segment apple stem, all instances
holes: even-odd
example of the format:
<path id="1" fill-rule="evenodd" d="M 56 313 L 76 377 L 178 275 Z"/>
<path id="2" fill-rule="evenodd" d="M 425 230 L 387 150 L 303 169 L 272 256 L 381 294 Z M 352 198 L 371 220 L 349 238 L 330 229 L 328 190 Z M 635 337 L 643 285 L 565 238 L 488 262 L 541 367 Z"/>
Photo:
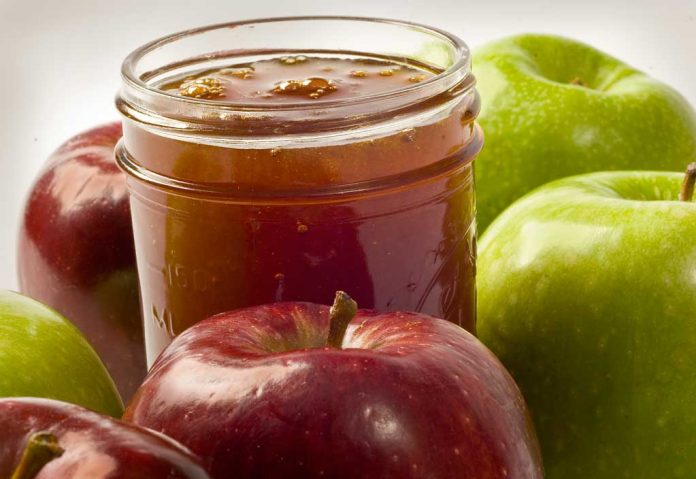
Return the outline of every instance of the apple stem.
<path id="1" fill-rule="evenodd" d="M 691 162 L 687 167 L 686 171 L 679 195 L 679 201 L 690 202 L 691 203 L 694 191 L 694 187 L 696 180 L 696 162 Z"/>
<path id="2" fill-rule="evenodd" d="M 357 312 L 357 303 L 346 293 L 342 291 L 337 291 L 334 302 L 330 309 L 329 324 L 329 331 L 327 339 L 327 346 L 341 349 L 343 341 L 348 325 Z"/>
<path id="3" fill-rule="evenodd" d="M 18 465 L 14 471 L 10 479 L 34 479 L 39 473 L 44 466 L 52 460 L 61 456 L 64 451 L 59 445 L 57 438 L 52 433 L 40 432 L 31 436 L 24 449 Z"/>

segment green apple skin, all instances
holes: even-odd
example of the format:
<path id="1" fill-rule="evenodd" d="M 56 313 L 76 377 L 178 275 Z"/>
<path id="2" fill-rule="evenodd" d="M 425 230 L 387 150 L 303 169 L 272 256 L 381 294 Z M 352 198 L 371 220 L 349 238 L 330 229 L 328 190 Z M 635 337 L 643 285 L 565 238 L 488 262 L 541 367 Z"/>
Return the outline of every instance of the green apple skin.
<path id="1" fill-rule="evenodd" d="M 603 172 L 559 180 L 539 188 L 511 206 L 489 228 L 480 241 L 478 288 L 478 329 L 481 340 L 502 360 L 518 383 L 530 407 L 542 447 L 547 479 L 653 479 L 692 478 L 696 467 L 696 203 L 676 201 L 683 174 L 663 172 Z"/>
<path id="2" fill-rule="evenodd" d="M 696 114 L 687 101 L 673 89 L 612 57 L 585 44 L 553 35 L 525 34 L 488 43 L 473 52 L 473 69 L 482 101 L 482 108 L 478 121 L 485 133 L 485 145 L 476 162 L 478 221 L 479 231 L 484 231 L 497 215 L 514 201 L 533 189 L 555 179 L 594 171 L 633 170 L 681 171 L 687 162 L 696 160 Z"/>
<path id="3" fill-rule="evenodd" d="M 36 397 L 60 400 L 82 406 L 97 412 L 119 418 L 123 411 L 123 404 L 114 384 L 99 357 L 74 325 L 51 309 L 28 297 L 9 291 L 0 291 L 0 397 Z"/>

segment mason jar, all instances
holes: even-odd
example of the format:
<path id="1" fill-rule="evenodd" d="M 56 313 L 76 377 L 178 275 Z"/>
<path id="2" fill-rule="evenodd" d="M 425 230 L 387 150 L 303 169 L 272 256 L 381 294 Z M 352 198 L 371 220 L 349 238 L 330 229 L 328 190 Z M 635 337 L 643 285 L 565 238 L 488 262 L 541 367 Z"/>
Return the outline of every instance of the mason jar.
<path id="1" fill-rule="evenodd" d="M 127 57 L 122 68 L 123 84 L 115 103 L 123 116 L 123 137 L 116 150 L 117 160 L 128 177 L 148 360 L 150 364 L 175 335 L 204 318 L 228 310 L 279 301 L 331 302 L 337 289 L 347 291 L 363 309 L 417 311 L 447 319 L 475 333 L 475 196 L 472 164 L 482 145 L 482 134 L 475 121 L 480 105 L 467 46 L 456 36 L 431 27 L 401 21 L 340 17 L 289 17 L 220 24 L 177 33 L 142 46 Z M 256 99 L 183 96 L 162 86 L 233 65 L 251 65 L 285 58 L 335 58 L 349 63 L 388 62 L 398 69 L 428 73 L 383 91 L 332 98 L 295 97 L 277 103 L 264 92 Z M 333 73 L 326 67 L 328 83 Z"/>

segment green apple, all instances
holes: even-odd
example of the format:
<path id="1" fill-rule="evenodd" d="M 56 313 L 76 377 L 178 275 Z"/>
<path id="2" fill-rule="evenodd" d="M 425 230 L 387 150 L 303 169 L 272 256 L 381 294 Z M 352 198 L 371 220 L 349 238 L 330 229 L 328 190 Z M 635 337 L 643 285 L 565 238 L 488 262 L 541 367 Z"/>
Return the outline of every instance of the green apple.
<path id="1" fill-rule="evenodd" d="M 75 326 L 53 310 L 32 299 L 10 291 L 0 291 L 0 397 L 17 397 L 21 396 L 40 397 L 60 400 L 79 405 L 104 414 L 120 417 L 123 407 L 120 397 L 112 380 L 98 356 Z"/>
<path id="2" fill-rule="evenodd" d="M 474 51 L 473 67 L 482 101 L 482 110 L 478 119 L 485 133 L 485 146 L 476 162 L 477 198 L 479 231 L 484 231 L 494 218 L 515 200 L 536 187 L 555 179 L 595 171 L 624 170 L 655 170 L 680 171 L 686 162 L 696 160 L 696 114 L 686 100 L 669 86 L 585 44 L 552 35 L 524 34 L 489 43 Z"/>
<path id="3" fill-rule="evenodd" d="M 505 364 L 519 384 L 530 407 L 540 439 L 548 479 L 652 479 L 693 478 L 696 465 L 696 203 L 677 200 L 683 175 L 669 172 L 603 172 L 561 179 L 539 188 L 512 205 L 489 228 L 480 241 L 478 288 L 479 337 Z"/>

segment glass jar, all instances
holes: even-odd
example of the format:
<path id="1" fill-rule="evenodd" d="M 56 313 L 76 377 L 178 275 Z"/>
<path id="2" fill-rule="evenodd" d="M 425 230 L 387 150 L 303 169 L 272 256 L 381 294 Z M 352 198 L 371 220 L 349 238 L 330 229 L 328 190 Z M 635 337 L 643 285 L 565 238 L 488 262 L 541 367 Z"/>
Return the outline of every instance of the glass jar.
<path id="1" fill-rule="evenodd" d="M 145 45 L 131 54 L 123 64 L 123 85 L 116 103 L 123 116 L 124 134 L 115 155 L 128 177 L 149 363 L 174 336 L 199 320 L 223 311 L 277 301 L 331 302 L 336 290 L 346 290 L 362 308 L 418 311 L 445 318 L 475 332 L 475 204 L 472 162 L 482 146 L 482 134 L 474 121 L 480 108 L 467 47 L 459 38 L 436 29 L 400 21 L 339 17 L 289 17 L 222 24 L 178 33 Z M 242 103 L 179 96 L 158 87 L 169 80 L 245 59 L 316 52 L 347 56 L 358 55 L 394 59 L 406 64 L 426 65 L 437 73 L 422 81 L 393 90 L 353 98 L 318 102 L 306 99 L 279 104 L 249 101 Z"/>

